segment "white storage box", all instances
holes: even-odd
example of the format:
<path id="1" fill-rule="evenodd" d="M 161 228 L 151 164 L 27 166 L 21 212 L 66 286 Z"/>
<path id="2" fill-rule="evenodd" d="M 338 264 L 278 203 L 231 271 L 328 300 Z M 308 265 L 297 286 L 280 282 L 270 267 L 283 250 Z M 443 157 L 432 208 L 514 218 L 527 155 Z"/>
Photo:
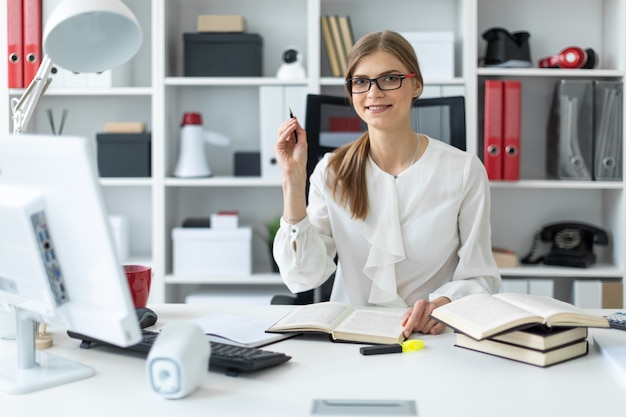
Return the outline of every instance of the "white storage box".
<path id="1" fill-rule="evenodd" d="M 428 79 L 454 78 L 454 32 L 441 31 L 443 32 L 401 32 L 401 35 L 405 37 L 412 45 L 416 53 L 424 81 L 428 84 Z"/>
<path id="2" fill-rule="evenodd" d="M 173 274 L 183 277 L 215 275 L 228 276 L 246 276 L 252 274 L 252 258 L 251 247 L 252 229 L 246 227 L 230 229 L 195 228 L 176 228 L 172 230 L 173 248 Z"/>

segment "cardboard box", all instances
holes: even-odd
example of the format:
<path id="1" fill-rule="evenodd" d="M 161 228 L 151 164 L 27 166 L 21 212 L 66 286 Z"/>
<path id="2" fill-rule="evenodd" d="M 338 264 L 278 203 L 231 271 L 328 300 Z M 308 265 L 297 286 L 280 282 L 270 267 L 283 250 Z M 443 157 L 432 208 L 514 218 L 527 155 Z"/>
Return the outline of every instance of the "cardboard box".
<path id="1" fill-rule="evenodd" d="M 242 33 L 183 33 L 184 43 L 184 76 L 224 76 L 228 77 L 243 76 L 258 77 L 262 76 L 262 39 L 258 34 Z"/>
<path id="2" fill-rule="evenodd" d="M 602 308 L 607 309 L 620 309 L 624 308 L 623 301 L 623 282 L 605 281 L 607 282 L 602 282 Z"/>
<path id="3" fill-rule="evenodd" d="M 401 33 L 412 45 L 417 55 L 418 60 L 423 77 L 428 84 L 428 79 L 439 78 L 454 78 L 454 32 L 442 31 L 440 32 L 403 32 Z"/>
<path id="4" fill-rule="evenodd" d="M 207 276 L 249 276 L 252 272 L 252 229 L 247 227 L 232 229 L 192 228 L 176 228 L 172 229 L 173 249 L 173 274 L 182 277 Z"/>
<path id="5" fill-rule="evenodd" d="M 97 157 L 99 173 L 101 177 L 151 177 L 151 133 L 99 133 L 96 135 L 97 141 Z"/>
<path id="6" fill-rule="evenodd" d="M 243 16 L 237 15 L 199 15 L 197 21 L 197 32 L 245 32 L 245 22 Z"/>

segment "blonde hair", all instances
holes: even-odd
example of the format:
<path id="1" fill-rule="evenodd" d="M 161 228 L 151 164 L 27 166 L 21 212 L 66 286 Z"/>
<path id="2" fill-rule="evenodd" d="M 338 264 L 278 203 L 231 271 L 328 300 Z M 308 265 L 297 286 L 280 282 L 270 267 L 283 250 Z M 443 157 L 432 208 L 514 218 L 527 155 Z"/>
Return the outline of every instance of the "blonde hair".
<path id="1" fill-rule="evenodd" d="M 366 185 L 366 166 L 370 149 L 369 134 L 366 132 L 355 141 L 345 145 L 334 151 L 329 160 L 326 181 L 336 201 L 351 211 L 352 217 L 356 219 L 365 219 L 369 211 L 369 198 Z M 355 68 L 362 58 L 375 52 L 382 51 L 390 53 L 397 57 L 410 73 L 416 73 L 415 80 L 423 87 L 423 79 L 417 58 L 413 48 L 409 42 L 397 32 L 389 31 L 369 33 L 357 41 L 350 52 L 346 70 L 346 80 L 352 77 Z M 346 88 L 347 94 L 352 102 L 350 91 Z M 418 94 L 414 99 L 418 99 Z"/>

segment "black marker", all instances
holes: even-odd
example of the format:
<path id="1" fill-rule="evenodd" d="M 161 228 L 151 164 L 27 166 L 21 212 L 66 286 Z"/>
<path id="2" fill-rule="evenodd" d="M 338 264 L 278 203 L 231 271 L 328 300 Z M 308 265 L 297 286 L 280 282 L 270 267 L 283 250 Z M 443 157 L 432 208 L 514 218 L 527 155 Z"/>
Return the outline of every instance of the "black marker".
<path id="1" fill-rule="evenodd" d="M 294 137 L 296 145 L 298 142 L 298 138 L 297 133 L 298 132 L 294 131 Z M 289 115 L 291 119 L 295 118 L 291 109 L 289 107 Z"/>
<path id="2" fill-rule="evenodd" d="M 414 352 L 423 349 L 425 345 L 423 341 L 418 339 L 414 339 L 410 340 L 407 340 L 401 343 L 391 344 L 386 344 L 369 346 L 365 346 L 360 348 L 360 353 L 363 355 L 372 355 L 394 353 L 399 353 Z"/>

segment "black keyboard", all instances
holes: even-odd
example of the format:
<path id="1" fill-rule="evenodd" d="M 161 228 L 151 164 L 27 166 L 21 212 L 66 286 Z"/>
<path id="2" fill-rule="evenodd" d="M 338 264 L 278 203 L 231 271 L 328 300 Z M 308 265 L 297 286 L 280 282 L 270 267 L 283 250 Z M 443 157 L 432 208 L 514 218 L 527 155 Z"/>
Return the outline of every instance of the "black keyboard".
<path id="1" fill-rule="evenodd" d="M 623 312 L 619 311 L 605 316 L 607 319 L 609 323 L 611 328 L 619 329 L 622 330 L 626 330 L 626 312 Z"/>
<path id="2" fill-rule="evenodd" d="M 210 341 L 211 347 L 211 351 L 209 367 L 214 367 L 225 368 L 228 375 L 236 375 L 240 372 L 249 372 L 275 366 L 291 360 L 291 356 L 278 352 L 256 348 L 236 346 L 218 342 Z M 137 352 L 147 355 L 159 334 L 159 332 L 142 329 L 143 340 L 137 344 L 126 347 L 121 347 L 81 334 L 69 331 L 67 332 L 70 337 L 81 340 L 81 348 L 88 349 L 96 345 L 112 346 L 118 349 Z"/>

